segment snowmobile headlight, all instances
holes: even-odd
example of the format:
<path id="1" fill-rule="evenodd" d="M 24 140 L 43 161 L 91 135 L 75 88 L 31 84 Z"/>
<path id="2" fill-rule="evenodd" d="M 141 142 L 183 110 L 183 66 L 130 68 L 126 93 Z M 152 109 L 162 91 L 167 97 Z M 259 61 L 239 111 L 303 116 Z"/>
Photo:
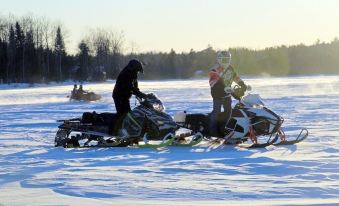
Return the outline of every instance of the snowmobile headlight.
<path id="1" fill-rule="evenodd" d="M 153 109 L 157 111 L 161 112 L 165 109 L 164 108 L 162 104 L 155 103 L 154 105 L 153 103 Z"/>

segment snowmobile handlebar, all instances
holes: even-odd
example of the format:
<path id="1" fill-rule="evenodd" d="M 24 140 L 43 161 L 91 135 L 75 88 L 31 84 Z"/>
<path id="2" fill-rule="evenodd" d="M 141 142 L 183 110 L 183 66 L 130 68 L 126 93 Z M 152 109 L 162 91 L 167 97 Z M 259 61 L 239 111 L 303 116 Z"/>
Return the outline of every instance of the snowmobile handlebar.
<path id="1" fill-rule="evenodd" d="M 230 88 L 229 92 L 235 99 L 240 100 L 242 96 L 243 97 L 244 96 L 246 91 L 251 91 L 252 89 L 250 85 L 247 86 L 245 90 L 243 87 L 242 87 L 238 85 L 233 86 L 232 88 Z"/>
<path id="2" fill-rule="evenodd" d="M 150 94 L 146 94 L 146 97 L 144 98 L 137 96 L 135 96 L 136 98 L 139 102 L 141 104 L 145 101 L 146 101 L 149 95 Z"/>
<path id="3" fill-rule="evenodd" d="M 136 98 L 140 103 L 148 100 L 154 99 L 158 99 L 155 94 L 151 93 L 147 93 L 145 98 L 144 96 L 143 98 L 138 96 L 136 96 Z"/>

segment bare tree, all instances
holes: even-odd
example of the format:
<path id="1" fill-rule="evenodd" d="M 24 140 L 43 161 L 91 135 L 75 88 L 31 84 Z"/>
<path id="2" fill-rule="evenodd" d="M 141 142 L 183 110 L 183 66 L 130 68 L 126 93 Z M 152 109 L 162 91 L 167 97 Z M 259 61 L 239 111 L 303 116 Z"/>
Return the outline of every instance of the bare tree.
<path id="1" fill-rule="evenodd" d="M 95 57 L 95 63 L 94 68 L 95 72 L 107 72 L 109 76 L 115 75 L 120 67 L 120 61 L 123 49 L 124 37 L 123 32 L 117 32 L 112 30 L 108 30 L 100 28 L 90 30 L 89 35 L 87 38 L 87 41 L 93 56 Z"/>
<path id="2" fill-rule="evenodd" d="M 137 43 L 133 41 L 130 41 L 129 44 L 128 48 L 129 52 L 129 55 L 132 56 L 136 55 L 139 51 L 139 47 Z"/>
<path id="3" fill-rule="evenodd" d="M 112 74 L 115 75 L 118 73 L 120 66 L 121 68 L 121 63 L 120 57 L 122 54 L 123 45 L 124 41 L 124 34 L 121 30 L 121 32 L 115 32 L 111 31 L 109 32 L 110 40 L 110 44 L 112 55 L 112 70 L 113 68 Z"/>
<path id="4" fill-rule="evenodd" d="M 51 52 L 50 45 L 52 45 L 52 44 L 53 39 L 51 37 L 53 33 L 52 30 L 52 23 L 46 17 L 42 17 L 40 20 L 40 24 L 42 29 L 43 43 L 42 42 L 43 47 L 45 50 L 45 55 L 44 53 L 45 58 L 44 77 L 44 79 L 50 77 L 50 50 Z"/>
<path id="5" fill-rule="evenodd" d="M 89 36 L 87 37 L 89 44 L 90 49 L 93 53 L 95 62 L 94 66 L 94 70 L 92 74 L 91 73 L 92 77 L 96 73 L 102 72 L 106 72 L 107 71 L 109 66 L 108 62 L 110 50 L 110 42 L 109 37 L 107 32 L 103 29 L 97 28 L 99 29 L 92 29 L 90 32 Z"/>

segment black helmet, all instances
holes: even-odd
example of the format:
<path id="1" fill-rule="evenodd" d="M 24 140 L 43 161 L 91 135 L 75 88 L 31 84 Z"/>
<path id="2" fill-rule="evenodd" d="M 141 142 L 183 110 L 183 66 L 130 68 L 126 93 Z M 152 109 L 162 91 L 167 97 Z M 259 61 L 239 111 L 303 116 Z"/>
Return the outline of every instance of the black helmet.
<path id="1" fill-rule="evenodd" d="M 138 60 L 137 59 L 134 59 L 130 60 L 127 66 L 130 70 L 135 72 L 139 72 L 143 73 L 144 72 L 143 68 L 143 64 Z"/>

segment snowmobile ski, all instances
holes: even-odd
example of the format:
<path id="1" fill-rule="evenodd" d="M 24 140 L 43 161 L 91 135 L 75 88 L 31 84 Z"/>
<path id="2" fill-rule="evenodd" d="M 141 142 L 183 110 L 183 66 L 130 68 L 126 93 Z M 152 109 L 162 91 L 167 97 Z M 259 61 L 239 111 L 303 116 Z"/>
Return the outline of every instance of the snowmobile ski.
<path id="1" fill-rule="evenodd" d="M 202 141 L 204 137 L 203 136 L 199 131 L 198 133 L 194 134 L 192 138 L 188 143 L 185 139 L 186 138 L 180 137 L 176 138 L 177 140 L 173 142 L 171 146 L 175 146 L 188 147 L 193 146 L 198 144 Z"/>
<path id="2" fill-rule="evenodd" d="M 292 145 L 300 142 L 304 140 L 308 137 L 308 133 L 309 134 L 307 129 L 305 128 L 303 128 L 300 132 L 297 138 L 293 140 L 291 140 L 285 139 L 277 143 L 272 144 L 276 146 L 288 145 Z"/>
<path id="3" fill-rule="evenodd" d="M 223 138 L 217 138 L 213 139 L 209 138 L 206 139 L 208 142 L 209 147 L 217 147 L 221 145 L 228 145 L 236 147 L 249 149 L 258 148 L 264 148 L 268 146 L 272 145 L 280 138 L 277 135 L 273 137 L 275 138 L 269 138 L 267 142 L 261 143 L 243 143 L 247 141 L 246 139 L 242 139 L 240 138 L 236 141 L 237 140 L 233 139 L 234 142 L 230 142 Z"/>
<path id="4" fill-rule="evenodd" d="M 253 148 L 264 148 L 271 145 L 275 145 L 273 144 L 278 140 L 279 136 L 277 135 L 273 138 L 269 138 L 267 142 L 263 143 L 256 143 L 248 144 L 244 143 L 236 144 L 237 147 L 246 148 L 250 149 Z"/>
<path id="5" fill-rule="evenodd" d="M 153 144 L 149 143 L 149 140 L 147 138 L 147 132 L 144 136 L 143 141 L 144 139 L 145 144 L 139 144 L 135 146 L 138 148 L 149 148 L 156 149 L 164 147 L 168 147 L 169 146 L 173 143 L 174 139 L 174 135 L 171 133 L 169 133 L 165 136 L 160 144 Z"/>
<path id="6" fill-rule="evenodd" d="M 247 148 L 264 148 L 268 146 L 273 145 L 275 141 L 276 142 L 278 139 L 278 137 L 273 138 L 271 141 L 264 143 L 255 143 L 247 145 L 245 144 L 241 144 L 237 145 L 238 147 Z"/>

